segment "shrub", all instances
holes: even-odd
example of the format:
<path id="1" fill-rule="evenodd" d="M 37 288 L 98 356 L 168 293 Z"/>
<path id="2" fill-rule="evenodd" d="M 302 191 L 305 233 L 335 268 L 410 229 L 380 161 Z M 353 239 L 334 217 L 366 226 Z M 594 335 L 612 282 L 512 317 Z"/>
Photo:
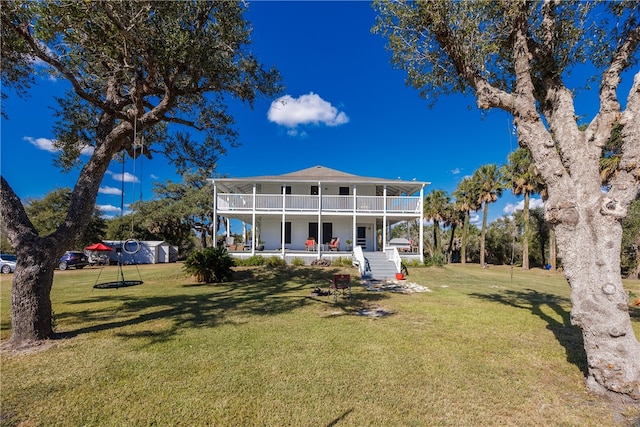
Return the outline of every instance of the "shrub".
<path id="1" fill-rule="evenodd" d="M 413 267 L 411 268 L 420 267 L 424 267 L 424 265 L 420 260 L 416 259 L 410 259 L 412 260 L 403 261 L 403 264 L 407 267 Z"/>
<path id="2" fill-rule="evenodd" d="M 444 254 L 440 253 L 435 253 L 430 257 L 425 259 L 425 264 L 428 266 L 437 266 L 441 267 L 445 265 L 446 263 L 446 258 Z"/>
<path id="3" fill-rule="evenodd" d="M 265 258 L 260 255 L 254 255 L 250 257 L 245 259 L 236 259 L 236 265 L 241 266 L 261 266 L 265 264 Z"/>
<path id="4" fill-rule="evenodd" d="M 332 261 L 331 265 L 339 267 L 352 267 L 353 263 L 351 258 L 349 257 L 338 257 Z"/>
<path id="5" fill-rule="evenodd" d="M 232 278 L 234 262 L 233 258 L 228 253 L 225 247 L 210 247 L 202 250 L 195 251 L 190 254 L 185 261 L 183 269 L 185 272 L 194 276 L 197 282 L 202 283 L 217 283 L 227 281 Z"/>
<path id="6" fill-rule="evenodd" d="M 284 259 L 277 257 L 268 257 L 265 262 L 265 266 L 269 268 L 274 268 L 287 267 L 287 263 Z"/>
<path id="7" fill-rule="evenodd" d="M 303 266 L 305 265 L 305 261 L 301 258 L 300 258 L 297 257 L 292 260 L 292 265 L 295 266 Z"/>

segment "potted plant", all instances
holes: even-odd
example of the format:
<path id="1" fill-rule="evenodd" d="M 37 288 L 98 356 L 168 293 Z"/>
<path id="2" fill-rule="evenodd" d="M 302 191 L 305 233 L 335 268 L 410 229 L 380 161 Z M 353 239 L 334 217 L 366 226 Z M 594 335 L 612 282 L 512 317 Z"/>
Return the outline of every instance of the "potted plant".
<path id="1" fill-rule="evenodd" d="M 352 250 L 352 246 L 351 245 L 352 241 L 348 239 L 344 242 L 346 242 L 346 249 L 347 251 L 351 251 Z"/>

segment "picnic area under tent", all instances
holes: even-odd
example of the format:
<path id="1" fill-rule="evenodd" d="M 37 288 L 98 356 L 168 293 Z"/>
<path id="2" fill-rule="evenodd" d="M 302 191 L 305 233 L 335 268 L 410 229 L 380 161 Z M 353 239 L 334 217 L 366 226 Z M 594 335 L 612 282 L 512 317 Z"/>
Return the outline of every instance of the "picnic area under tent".
<path id="1" fill-rule="evenodd" d="M 102 242 L 113 248 L 108 254 L 108 258 L 116 262 L 120 259 L 117 251 L 122 250 L 120 255 L 122 264 L 152 264 L 177 262 L 178 256 L 178 250 L 177 246 L 173 246 L 165 241 L 136 241 L 129 240 L 125 241 L 108 241 Z"/>

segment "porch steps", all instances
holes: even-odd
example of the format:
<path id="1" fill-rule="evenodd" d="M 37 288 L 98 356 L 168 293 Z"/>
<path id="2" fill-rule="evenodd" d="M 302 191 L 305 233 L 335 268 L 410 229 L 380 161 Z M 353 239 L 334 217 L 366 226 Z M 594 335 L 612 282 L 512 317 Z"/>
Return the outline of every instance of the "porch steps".
<path id="1" fill-rule="evenodd" d="M 391 279 L 395 278 L 395 274 L 397 273 L 395 264 L 391 261 L 386 259 L 386 255 L 382 252 L 364 252 L 364 256 L 369 262 L 371 273 L 370 278 L 376 280 L 382 280 Z"/>

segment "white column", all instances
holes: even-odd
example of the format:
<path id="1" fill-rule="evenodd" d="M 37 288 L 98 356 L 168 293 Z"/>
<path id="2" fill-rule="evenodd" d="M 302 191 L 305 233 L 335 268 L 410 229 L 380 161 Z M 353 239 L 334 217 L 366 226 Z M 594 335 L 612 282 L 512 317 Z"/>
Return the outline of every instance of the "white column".
<path id="1" fill-rule="evenodd" d="M 217 245 L 217 217 L 218 219 L 217 211 L 217 184 L 213 180 L 213 185 L 214 189 L 213 194 L 213 212 L 212 235 L 212 243 L 214 247 Z"/>
<path id="2" fill-rule="evenodd" d="M 281 253 L 283 260 L 285 257 L 285 231 L 286 209 L 286 185 L 282 185 L 282 204 L 281 237 Z"/>
<path id="3" fill-rule="evenodd" d="M 352 233 L 352 239 L 351 237 L 352 244 L 352 248 L 355 247 L 356 243 L 357 223 L 357 186 L 358 185 L 354 184 L 353 189 L 353 200 Z"/>
<path id="4" fill-rule="evenodd" d="M 424 215 L 423 211 L 424 195 L 424 184 L 423 184 L 420 191 L 420 196 L 419 207 L 420 211 L 419 230 L 419 252 L 421 263 L 424 263 L 424 241 L 423 237 L 424 229 Z"/>
<path id="5" fill-rule="evenodd" d="M 382 249 L 384 253 L 386 251 L 387 237 L 387 189 L 386 184 L 383 188 L 383 214 L 382 245 Z"/>
<path id="6" fill-rule="evenodd" d="M 317 221 L 318 233 L 318 237 L 317 235 L 318 240 L 316 243 L 316 249 L 318 254 L 318 258 L 320 258 L 322 253 L 322 222 L 321 224 L 322 218 L 322 183 L 318 181 L 318 217 Z"/>
<path id="7" fill-rule="evenodd" d="M 253 200 L 252 207 L 252 236 L 251 240 L 252 242 L 251 248 L 251 252 L 252 256 L 255 255 L 255 248 L 259 243 L 258 236 L 259 232 L 256 221 L 256 201 L 257 197 L 256 194 L 257 192 L 256 187 L 256 183 L 253 183 L 252 190 L 252 196 Z"/>

